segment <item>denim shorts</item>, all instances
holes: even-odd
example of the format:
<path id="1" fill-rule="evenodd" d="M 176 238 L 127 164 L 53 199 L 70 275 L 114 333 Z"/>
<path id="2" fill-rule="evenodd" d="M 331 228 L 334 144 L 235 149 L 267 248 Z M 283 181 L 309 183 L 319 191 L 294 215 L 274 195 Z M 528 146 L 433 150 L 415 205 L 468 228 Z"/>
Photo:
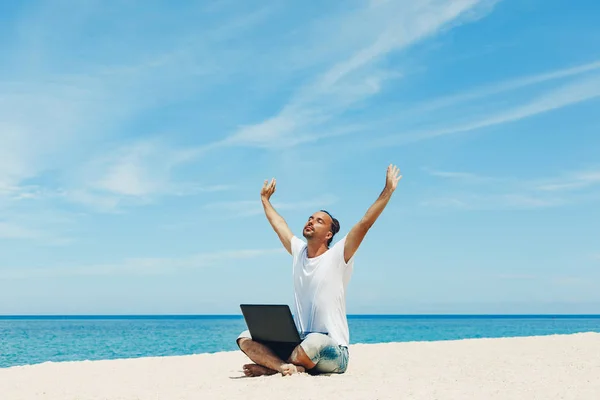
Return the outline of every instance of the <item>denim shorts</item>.
<path id="1" fill-rule="evenodd" d="M 327 335 L 322 333 L 306 333 L 300 335 L 302 341 L 300 345 L 312 362 L 316 364 L 314 368 L 310 369 L 308 373 L 344 373 L 347 368 L 349 360 L 349 352 L 346 346 L 339 345 Z M 237 338 L 251 338 L 249 331 L 245 329 Z"/>

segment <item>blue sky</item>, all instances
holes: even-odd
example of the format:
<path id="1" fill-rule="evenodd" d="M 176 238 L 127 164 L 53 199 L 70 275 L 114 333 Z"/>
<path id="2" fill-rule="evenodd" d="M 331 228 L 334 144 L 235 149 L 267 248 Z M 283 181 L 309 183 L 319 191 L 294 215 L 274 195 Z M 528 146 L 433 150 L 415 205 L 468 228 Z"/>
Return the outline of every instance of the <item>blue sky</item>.
<path id="1" fill-rule="evenodd" d="M 340 238 L 359 220 L 383 188 L 387 164 L 398 164 L 404 176 L 392 200 L 359 249 L 347 299 L 349 313 L 597 313 L 600 302 L 600 34 L 597 2 L 579 1 L 577 8 L 557 0 L 496 1 L 458 0 L 307 2 L 173 2 L 59 1 L 1 2 L 0 7 L 0 144 L 0 314 L 239 313 L 240 302 L 292 303 L 291 262 L 263 215 L 258 195 L 264 179 L 275 177 L 279 183 L 272 202 L 298 236 L 309 213 L 325 207 L 341 221 Z"/>

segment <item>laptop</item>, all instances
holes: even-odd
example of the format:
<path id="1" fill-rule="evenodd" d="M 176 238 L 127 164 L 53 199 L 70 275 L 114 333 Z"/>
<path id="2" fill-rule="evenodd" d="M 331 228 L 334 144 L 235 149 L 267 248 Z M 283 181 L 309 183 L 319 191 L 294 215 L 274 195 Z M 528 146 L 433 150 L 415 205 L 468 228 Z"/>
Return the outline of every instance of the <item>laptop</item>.
<path id="1" fill-rule="evenodd" d="M 284 361 L 288 359 L 295 347 L 301 343 L 301 340 L 288 305 L 245 304 L 241 304 L 240 307 L 248 328 L 253 340 L 262 343 L 271 349 L 278 357 Z"/>

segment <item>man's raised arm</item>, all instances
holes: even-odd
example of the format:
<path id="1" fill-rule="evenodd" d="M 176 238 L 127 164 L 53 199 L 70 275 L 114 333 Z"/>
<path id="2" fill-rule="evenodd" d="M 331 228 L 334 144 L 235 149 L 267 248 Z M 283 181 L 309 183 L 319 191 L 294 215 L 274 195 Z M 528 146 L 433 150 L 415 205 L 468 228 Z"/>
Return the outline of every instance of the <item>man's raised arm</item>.
<path id="1" fill-rule="evenodd" d="M 267 218 L 282 243 L 287 251 L 292 255 L 291 245 L 291 241 L 293 234 L 286 222 L 275 210 L 270 202 L 271 195 L 275 192 L 276 180 L 273 178 L 269 184 L 267 180 L 265 180 L 261 192 L 261 201 Z"/>
<path id="2" fill-rule="evenodd" d="M 344 250 L 344 255 L 345 263 L 349 261 L 355 253 L 369 230 L 383 211 L 389 201 L 399 182 L 402 177 L 399 173 L 399 169 L 395 166 L 389 165 L 387 170 L 385 187 L 377 199 L 367 211 L 363 218 L 351 229 L 346 238 Z"/>

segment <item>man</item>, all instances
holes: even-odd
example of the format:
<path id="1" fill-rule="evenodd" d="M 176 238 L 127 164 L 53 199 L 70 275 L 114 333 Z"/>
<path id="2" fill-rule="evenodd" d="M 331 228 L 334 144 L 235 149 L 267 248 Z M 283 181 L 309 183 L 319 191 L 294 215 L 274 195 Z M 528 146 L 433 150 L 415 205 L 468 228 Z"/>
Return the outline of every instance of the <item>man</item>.
<path id="1" fill-rule="evenodd" d="M 269 201 L 275 190 L 277 180 L 265 181 L 261 193 L 261 198 L 266 217 L 285 248 L 292 256 L 293 277 L 295 296 L 294 302 L 296 325 L 299 330 L 302 341 L 294 350 L 288 360 L 281 360 L 266 345 L 253 341 L 248 331 L 242 332 L 237 339 L 238 346 L 255 364 L 244 365 L 244 373 L 248 376 L 270 375 L 278 373 L 285 375 L 308 371 L 312 373 L 345 373 L 348 363 L 349 331 L 346 316 L 345 293 L 353 268 L 355 253 L 369 230 L 387 205 L 401 178 L 398 167 L 390 165 L 387 169 L 385 186 L 378 198 L 362 218 L 346 235 L 330 248 L 333 237 L 340 229 L 340 223 L 325 210 L 316 212 L 309 217 L 303 229 L 304 242 L 293 234 L 285 221 L 275 210 Z"/>

